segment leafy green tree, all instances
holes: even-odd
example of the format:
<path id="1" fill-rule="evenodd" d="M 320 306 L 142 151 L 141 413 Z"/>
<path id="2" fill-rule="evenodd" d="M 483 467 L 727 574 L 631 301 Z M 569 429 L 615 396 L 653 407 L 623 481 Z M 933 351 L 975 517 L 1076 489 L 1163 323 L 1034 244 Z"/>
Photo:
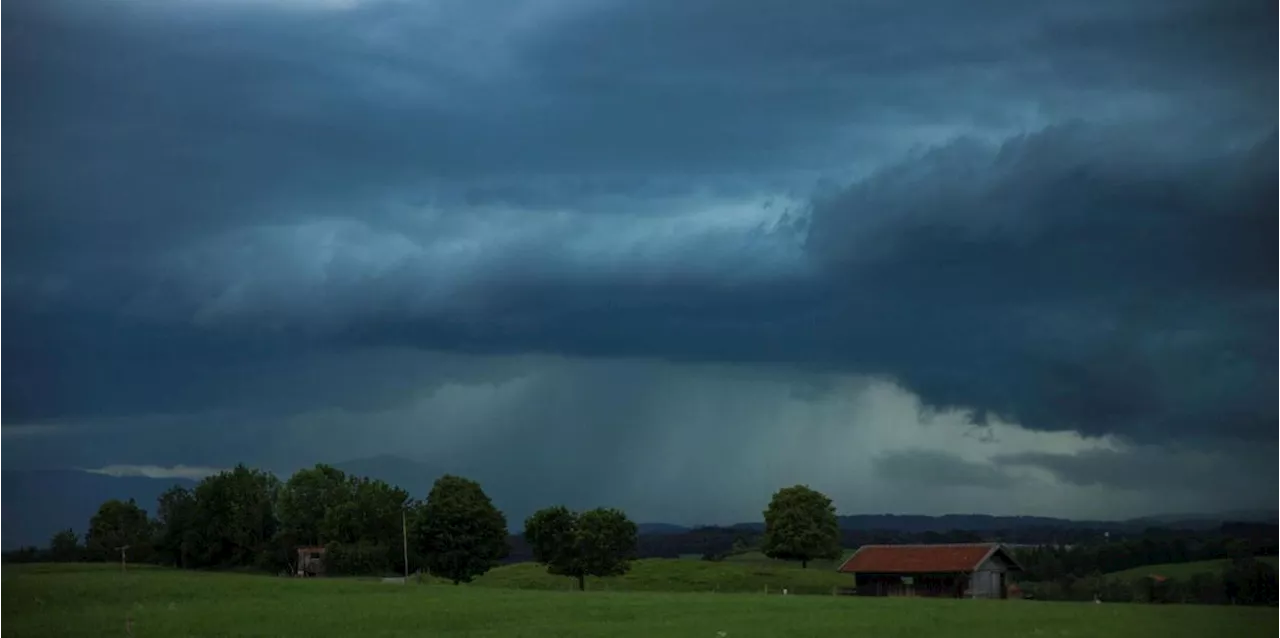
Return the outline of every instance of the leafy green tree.
<path id="1" fill-rule="evenodd" d="M 152 527 L 145 511 L 139 507 L 133 499 L 123 501 L 112 499 L 103 503 L 90 521 L 89 530 L 86 535 L 86 549 L 89 556 L 98 560 L 112 560 L 118 558 L 121 547 L 128 547 L 127 554 L 131 560 L 143 561 L 149 558 Z"/>
<path id="2" fill-rule="evenodd" d="M 620 510 L 600 508 L 577 514 L 562 506 L 555 506 L 538 511 L 526 520 L 524 533 L 537 561 L 546 565 L 549 573 L 577 578 L 579 590 L 585 590 L 585 576 L 609 577 L 625 574 L 629 569 L 631 560 L 635 557 L 637 538 L 637 526 Z"/>
<path id="3" fill-rule="evenodd" d="M 293 548 L 304 545 L 322 545 L 326 546 L 326 568 L 333 573 L 358 574 L 403 570 L 403 551 L 398 551 L 402 542 L 402 516 L 408 509 L 410 498 L 406 491 L 380 480 L 351 476 L 333 467 L 321 464 L 297 472 L 281 486 L 278 502 L 280 525 L 274 542 L 277 548 Z M 293 559 L 285 550 L 281 559 L 290 564 Z"/>
<path id="4" fill-rule="evenodd" d="M 546 565 L 550 574 L 568 576 L 578 578 L 580 589 L 585 589 L 585 573 L 577 552 L 577 530 L 578 518 L 576 514 L 564 506 L 554 506 L 537 511 L 525 520 L 523 535 L 531 550 L 536 561 Z"/>
<path id="5" fill-rule="evenodd" d="M 768 507 L 764 512 L 765 528 L 763 551 L 767 557 L 784 560 L 797 560 L 806 568 L 809 561 L 817 559 L 835 559 L 841 555 L 840 532 L 834 506 L 828 497 L 804 485 L 798 485 L 782 489 L 774 494 Z"/>
<path id="6" fill-rule="evenodd" d="M 354 477 L 348 480 L 348 496 L 344 501 L 336 503 L 326 512 L 321 529 L 326 540 L 342 543 L 356 543 L 389 545 L 399 545 L 402 534 L 402 518 L 410 499 L 406 491 L 380 480 Z"/>
<path id="7" fill-rule="evenodd" d="M 200 533 L 201 542 L 193 558 L 199 566 L 254 566 L 275 569 L 284 565 L 262 565 L 263 557 L 269 557 L 273 563 L 277 554 L 272 550 L 277 528 L 275 505 L 279 482 L 271 473 L 248 468 L 241 464 L 232 469 L 203 479 L 195 488 L 195 528 Z"/>
<path id="8" fill-rule="evenodd" d="M 175 485 L 160 495 L 157 500 L 157 530 L 156 547 L 161 560 L 181 568 L 189 567 L 190 558 L 197 549 L 201 541 L 199 531 L 196 526 L 197 505 L 193 491 Z"/>
<path id="9" fill-rule="evenodd" d="M 54 534 L 51 538 L 49 548 L 49 560 L 53 562 L 75 562 L 81 560 L 83 556 L 83 549 L 80 544 L 78 535 L 72 529 L 65 529 Z"/>
<path id="10" fill-rule="evenodd" d="M 353 497 L 352 480 L 341 470 L 322 464 L 318 464 L 312 468 L 298 470 L 281 486 L 278 505 L 281 532 L 300 545 L 320 545 L 335 540 L 334 531 L 326 525 L 326 518 L 330 510 L 348 503 Z"/>
<path id="11" fill-rule="evenodd" d="M 496 508 L 477 482 L 453 475 L 444 475 L 435 482 L 425 502 L 416 514 L 414 524 L 414 544 L 422 555 L 431 573 L 450 579 L 456 584 L 470 581 L 495 566 L 509 551 L 505 518 Z"/>

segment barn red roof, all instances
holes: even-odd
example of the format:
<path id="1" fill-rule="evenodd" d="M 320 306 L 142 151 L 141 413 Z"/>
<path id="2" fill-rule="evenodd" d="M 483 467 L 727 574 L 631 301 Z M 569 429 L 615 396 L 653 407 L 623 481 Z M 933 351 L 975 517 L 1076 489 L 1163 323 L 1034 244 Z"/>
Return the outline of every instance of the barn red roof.
<path id="1" fill-rule="evenodd" d="M 965 572 L 975 570 L 991 553 L 1000 552 L 1011 563 L 1016 564 L 1000 545 L 995 543 L 976 544 L 912 545 L 866 545 L 857 550 L 837 571 L 847 573 L 861 572 L 868 573 L 928 573 Z"/>

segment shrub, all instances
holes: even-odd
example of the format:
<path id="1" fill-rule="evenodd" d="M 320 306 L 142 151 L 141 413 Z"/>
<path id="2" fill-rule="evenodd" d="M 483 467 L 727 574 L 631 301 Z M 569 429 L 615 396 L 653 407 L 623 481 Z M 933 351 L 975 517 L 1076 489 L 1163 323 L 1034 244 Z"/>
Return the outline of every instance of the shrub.
<path id="1" fill-rule="evenodd" d="M 1216 575 L 1207 573 L 1199 573 L 1191 576 L 1187 582 L 1185 589 L 1187 602 L 1202 604 L 1223 604 L 1227 601 L 1224 590 L 1222 578 Z"/>
<path id="2" fill-rule="evenodd" d="M 1257 605 L 1277 605 L 1277 570 L 1267 564 L 1250 557 L 1235 559 L 1223 574 L 1223 590 L 1226 598 L 1234 604 Z"/>

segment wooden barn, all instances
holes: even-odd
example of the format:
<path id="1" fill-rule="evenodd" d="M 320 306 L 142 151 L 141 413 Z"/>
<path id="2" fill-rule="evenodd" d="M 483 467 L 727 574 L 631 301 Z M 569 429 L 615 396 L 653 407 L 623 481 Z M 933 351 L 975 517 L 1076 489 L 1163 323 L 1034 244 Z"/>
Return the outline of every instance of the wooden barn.
<path id="1" fill-rule="evenodd" d="M 854 574 L 857 596 L 906 596 L 972 598 L 1008 598 L 1007 574 L 1023 571 L 1007 549 L 996 543 L 976 544 L 906 545 L 868 545 L 860 548 L 840 566 L 839 572 Z"/>
<path id="2" fill-rule="evenodd" d="M 325 572 L 324 556 L 326 551 L 324 546 L 315 546 L 311 547 L 299 547 L 297 551 L 297 576 L 306 577 L 322 576 Z"/>

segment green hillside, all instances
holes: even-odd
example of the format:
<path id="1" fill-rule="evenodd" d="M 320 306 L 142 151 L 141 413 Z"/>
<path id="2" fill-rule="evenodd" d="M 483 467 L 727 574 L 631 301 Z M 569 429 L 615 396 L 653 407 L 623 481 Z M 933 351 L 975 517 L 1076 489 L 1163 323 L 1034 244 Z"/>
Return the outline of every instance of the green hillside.
<path id="1" fill-rule="evenodd" d="M 786 587 L 793 594 L 830 594 L 833 587 L 852 587 L 852 576 L 837 573 L 829 566 L 802 569 L 795 563 L 785 563 L 761 557 L 763 562 L 725 560 L 720 562 L 680 559 L 648 559 L 636 561 L 627 575 L 608 579 L 588 578 L 587 590 L 699 592 L 764 592 L 766 587 L 774 593 Z M 571 589 L 577 585 L 572 578 L 548 575 L 544 566 L 533 563 L 521 563 L 496 568 L 474 582 L 474 586 L 548 590 Z"/>
<path id="2" fill-rule="evenodd" d="M 729 555 L 724 558 L 724 562 L 799 568 L 799 563 L 792 561 L 781 561 L 767 557 L 760 551 L 750 551 Z M 835 571 L 855 550 L 845 550 L 841 558 L 834 560 L 817 560 L 809 562 L 808 569 L 815 570 Z"/>
<path id="3" fill-rule="evenodd" d="M 1106 575 L 1126 579 L 1132 579 L 1145 577 L 1153 574 L 1179 580 L 1185 580 L 1197 574 L 1207 573 L 1218 574 L 1231 562 L 1226 559 L 1180 563 L 1161 564 L 1147 565 L 1111 573 Z M 1272 556 L 1258 558 L 1274 567 L 1277 567 L 1277 557 Z"/>

